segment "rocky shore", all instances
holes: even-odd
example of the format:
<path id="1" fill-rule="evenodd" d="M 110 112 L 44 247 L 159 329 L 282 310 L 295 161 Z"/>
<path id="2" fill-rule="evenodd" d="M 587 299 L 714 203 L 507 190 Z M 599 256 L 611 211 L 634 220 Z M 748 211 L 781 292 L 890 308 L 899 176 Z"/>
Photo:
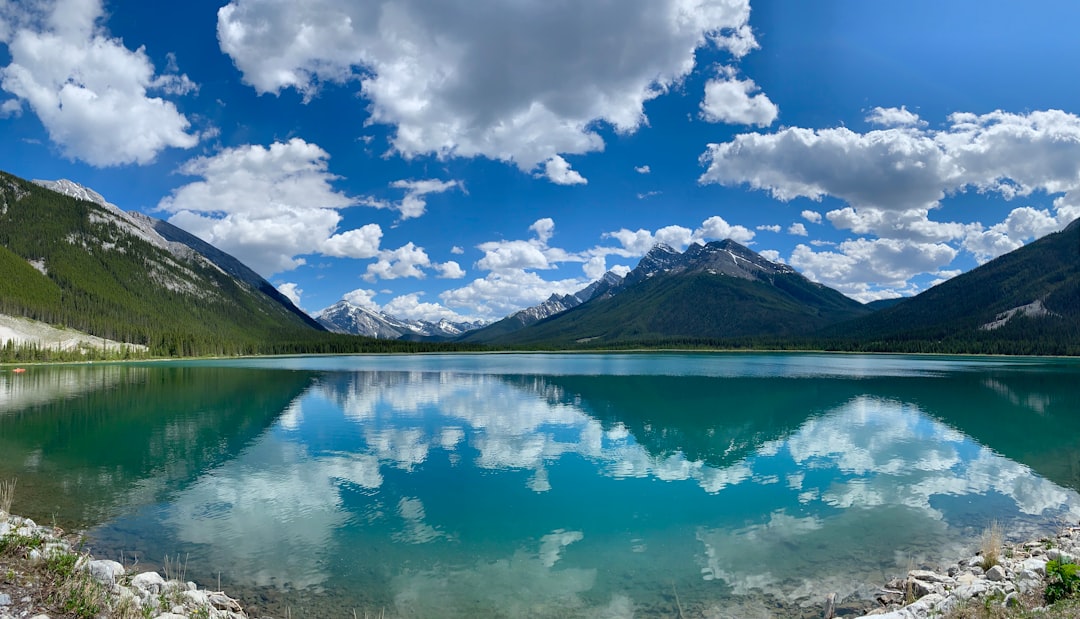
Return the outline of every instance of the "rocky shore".
<path id="1" fill-rule="evenodd" d="M 240 602 L 221 591 L 208 590 L 184 579 L 181 567 L 177 564 L 171 572 L 142 571 L 111 560 L 99 560 L 77 549 L 77 540 L 64 536 L 63 531 L 0 511 L 0 619 L 56 619 L 60 617 L 135 619 L 249 619 Z M 828 596 L 821 616 L 826 619 L 849 617 L 856 619 L 921 619 L 933 617 L 1013 617 L 1009 609 L 1016 609 L 1016 616 L 1033 617 L 1065 616 L 1043 606 L 1048 562 L 1075 563 L 1080 559 L 1080 527 L 1066 527 L 1055 536 L 1019 544 L 1002 544 L 996 549 L 983 551 L 939 570 L 915 569 L 884 584 L 875 597 L 879 608 L 855 618 L 850 608 L 865 605 L 848 603 L 838 608 L 835 596 Z M 981 609 L 984 614 L 969 614 L 970 609 Z"/>
<path id="2" fill-rule="evenodd" d="M 158 572 L 137 570 L 110 560 L 99 560 L 79 551 L 72 539 L 65 537 L 60 530 L 0 511 L 0 619 L 48 619 L 58 617 L 136 619 L 249 619 L 240 603 L 223 592 L 200 588 L 196 583 L 183 581 L 182 572 L 167 578 Z"/>
<path id="3" fill-rule="evenodd" d="M 931 617 L 1010 616 L 1009 609 L 1031 613 L 1022 616 L 1077 616 L 1071 614 L 1065 615 L 1044 606 L 1043 594 L 1047 584 L 1047 565 L 1050 561 L 1076 563 L 1080 554 L 1080 527 L 1067 527 L 1055 536 L 1019 544 L 1005 545 L 994 551 L 996 558 L 982 553 L 962 560 L 939 571 L 918 569 L 909 571 L 906 578 L 897 578 L 887 583 L 876 597 L 882 607 L 856 619 L 922 619 Z M 987 615 L 967 615 L 962 612 L 977 609 L 987 611 Z M 826 601 L 825 617 L 831 617 L 830 610 Z"/>

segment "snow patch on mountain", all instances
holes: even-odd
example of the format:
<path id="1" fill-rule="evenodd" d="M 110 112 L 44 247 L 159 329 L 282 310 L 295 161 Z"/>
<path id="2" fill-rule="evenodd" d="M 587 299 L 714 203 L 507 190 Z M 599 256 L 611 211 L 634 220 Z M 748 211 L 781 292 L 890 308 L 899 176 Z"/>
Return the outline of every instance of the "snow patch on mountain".
<path id="1" fill-rule="evenodd" d="M 468 321 L 458 322 L 442 319 L 437 322 L 399 318 L 374 309 L 353 304 L 346 300 L 342 300 L 314 315 L 315 319 L 326 328 L 333 332 L 358 335 L 383 339 L 398 339 L 409 336 L 449 339 L 482 327 L 488 324 L 482 321 Z"/>

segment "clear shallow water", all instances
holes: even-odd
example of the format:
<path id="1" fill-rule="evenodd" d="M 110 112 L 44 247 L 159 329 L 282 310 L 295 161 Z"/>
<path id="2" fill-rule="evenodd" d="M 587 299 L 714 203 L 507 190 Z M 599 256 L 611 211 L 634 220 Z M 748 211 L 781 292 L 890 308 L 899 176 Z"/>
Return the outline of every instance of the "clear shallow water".
<path id="1" fill-rule="evenodd" d="M 1021 536 L 1033 536 L 1080 517 L 1080 363 L 1060 360 L 785 354 L 630 354 L 626 355 L 469 355 L 389 357 L 310 357 L 36 369 L 22 376 L 0 373 L 0 477 L 20 477 L 15 512 L 87 529 L 94 554 L 155 566 L 167 554 L 184 558 L 188 577 L 241 594 L 251 606 L 280 615 L 352 617 L 352 610 L 406 617 L 673 616 L 680 605 L 687 616 L 764 616 L 768 609 L 815 615 L 828 592 L 859 596 L 909 567 L 956 559 L 972 551 L 982 530 L 994 519 Z"/>

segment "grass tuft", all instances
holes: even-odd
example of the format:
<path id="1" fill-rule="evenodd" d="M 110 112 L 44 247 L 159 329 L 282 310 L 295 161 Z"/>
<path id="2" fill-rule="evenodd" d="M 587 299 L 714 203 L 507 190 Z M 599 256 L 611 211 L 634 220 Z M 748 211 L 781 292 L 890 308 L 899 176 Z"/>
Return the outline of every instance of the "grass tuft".
<path id="1" fill-rule="evenodd" d="M 980 544 L 980 553 L 982 557 L 981 566 L 984 571 L 989 569 L 995 565 L 999 564 L 1004 539 L 1002 527 L 997 521 L 993 521 L 984 532 Z"/>
<path id="2" fill-rule="evenodd" d="M 0 481 L 0 513 L 10 514 L 11 506 L 13 502 L 17 478 L 13 478 L 9 480 Z"/>

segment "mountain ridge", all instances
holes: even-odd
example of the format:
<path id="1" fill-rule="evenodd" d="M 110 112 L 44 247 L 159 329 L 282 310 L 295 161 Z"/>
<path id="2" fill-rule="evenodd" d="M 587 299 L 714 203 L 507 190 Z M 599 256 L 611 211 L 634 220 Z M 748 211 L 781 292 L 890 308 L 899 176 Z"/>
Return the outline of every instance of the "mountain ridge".
<path id="1" fill-rule="evenodd" d="M 735 241 L 729 239 L 694 245 L 681 253 L 664 244 L 655 245 L 619 284 L 586 302 L 513 332 L 501 334 L 492 343 L 503 345 L 570 345 L 673 339 L 699 340 L 769 335 L 774 336 L 806 335 L 820 326 L 854 317 L 870 311 L 861 304 L 832 289 L 810 281 L 789 266 L 770 261 Z"/>
<path id="2" fill-rule="evenodd" d="M 162 354 L 183 355 L 206 349 L 224 353 L 250 351 L 275 335 L 303 334 L 323 329 L 285 299 L 268 291 L 272 286 L 250 271 L 244 279 L 229 274 L 216 261 L 228 266 L 224 253 L 209 258 L 181 241 L 170 241 L 155 229 L 156 219 L 124 212 L 97 193 L 69 180 L 30 182 L 0 171 L 0 267 L 8 277 L 0 278 L 0 313 L 62 325 L 96 336 L 148 347 Z M 230 256 L 238 272 L 240 263 Z"/>

